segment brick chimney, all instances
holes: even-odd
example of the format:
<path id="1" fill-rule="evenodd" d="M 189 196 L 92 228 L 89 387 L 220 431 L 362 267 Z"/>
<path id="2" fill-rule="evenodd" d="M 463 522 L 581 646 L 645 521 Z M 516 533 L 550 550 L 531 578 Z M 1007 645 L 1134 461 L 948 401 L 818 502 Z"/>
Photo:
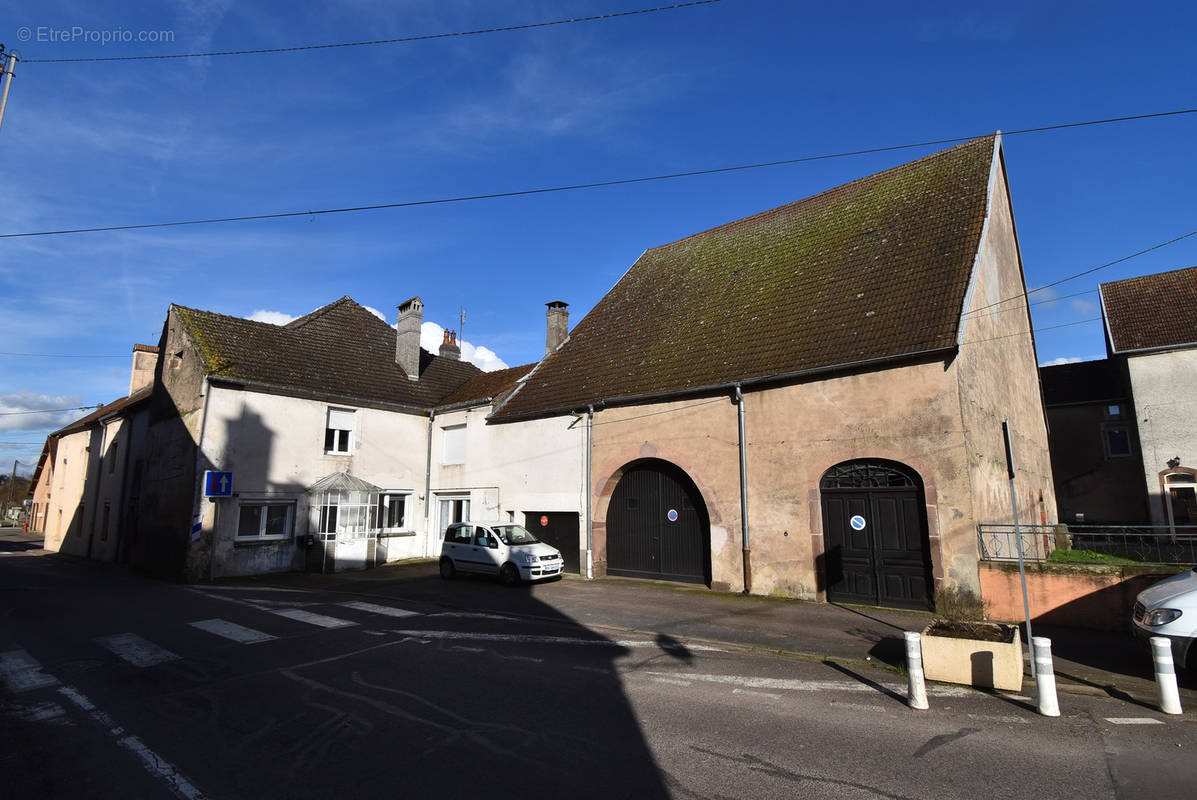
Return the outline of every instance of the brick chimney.
<path id="1" fill-rule="evenodd" d="M 397 364 L 404 369 L 411 380 L 419 380 L 420 342 L 423 302 L 418 296 L 412 298 L 398 306 L 398 317 L 396 327 L 396 346 L 395 359 Z"/>
<path id="2" fill-rule="evenodd" d="M 546 355 L 550 354 L 564 342 L 568 332 L 568 304 L 562 301 L 553 301 L 546 304 L 547 308 L 547 316 Z"/>
<path id="3" fill-rule="evenodd" d="M 158 347 L 142 344 L 134 344 L 133 349 L 133 356 L 129 390 L 129 396 L 152 384 L 158 355 Z"/>
<path id="4" fill-rule="evenodd" d="M 460 360 L 461 350 L 457 343 L 457 335 L 455 331 L 446 330 L 444 333 L 443 341 L 439 349 L 439 356 L 455 360 Z"/>

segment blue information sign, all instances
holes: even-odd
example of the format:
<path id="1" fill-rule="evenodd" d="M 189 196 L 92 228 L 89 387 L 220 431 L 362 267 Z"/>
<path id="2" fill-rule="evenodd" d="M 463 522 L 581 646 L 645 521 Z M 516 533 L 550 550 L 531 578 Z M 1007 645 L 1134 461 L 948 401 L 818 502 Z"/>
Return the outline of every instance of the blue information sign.
<path id="1" fill-rule="evenodd" d="M 861 515 L 855 515 L 850 518 L 849 523 L 852 528 L 857 531 L 863 530 L 866 526 L 866 521 Z"/>
<path id="2" fill-rule="evenodd" d="M 228 497 L 232 496 L 233 479 L 233 473 L 230 471 L 206 471 L 204 474 L 204 497 Z"/>

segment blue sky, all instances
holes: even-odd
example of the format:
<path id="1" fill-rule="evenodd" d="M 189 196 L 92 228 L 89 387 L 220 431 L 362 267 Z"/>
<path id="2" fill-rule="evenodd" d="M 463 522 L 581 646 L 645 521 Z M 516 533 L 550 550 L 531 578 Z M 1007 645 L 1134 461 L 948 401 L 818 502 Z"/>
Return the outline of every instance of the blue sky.
<path id="1" fill-rule="evenodd" d="M 257 56 L 98 63 L 20 63 L 0 133 L 4 201 L 0 233 L 232 216 L 452 197 L 703 169 L 1197 106 L 1192 4 L 1008 3 L 984 8 L 958 3 L 803 3 L 774 0 L 725 0 L 709 5 L 603 21 L 410 43 Z M 41 354 L 0 356 L 0 467 L 34 464 L 46 433 L 80 414 L 13 414 L 107 402 L 126 394 L 133 343 L 156 344 L 169 303 L 273 320 L 300 315 L 346 294 L 394 319 L 395 305 L 418 293 L 432 325 L 456 327 L 459 308 L 466 307 L 465 349 L 491 367 L 528 363 L 544 353 L 544 302 L 562 299 L 577 322 L 644 250 L 941 149 L 929 147 L 733 173 L 552 194 L 273 221 L 0 240 L 0 352 Z M 469 30 L 645 8 L 654 0 L 327 0 L 318 4 L 199 0 L 1 2 L 0 40 L 28 60 L 280 47 Z M 1028 285 L 1039 286 L 1188 233 L 1195 225 L 1197 114 L 1005 138 L 1010 182 Z M 1033 311 L 1040 363 L 1104 355 L 1099 323 L 1054 327 L 1097 317 L 1097 282 L 1197 265 L 1197 236 L 1053 289 Z M 172 43 L 48 41 L 75 27 L 94 39 L 106 31 L 170 31 Z"/>

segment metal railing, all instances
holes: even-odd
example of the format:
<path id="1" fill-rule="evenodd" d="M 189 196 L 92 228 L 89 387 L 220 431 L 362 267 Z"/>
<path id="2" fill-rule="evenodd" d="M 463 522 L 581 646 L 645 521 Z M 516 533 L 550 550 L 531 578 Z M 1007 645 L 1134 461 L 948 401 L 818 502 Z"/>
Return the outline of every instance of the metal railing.
<path id="1" fill-rule="evenodd" d="M 1130 526 L 1111 526 L 1068 524 L 1048 525 L 1019 525 L 1024 561 L 1161 565 L 1197 565 L 1197 526 L 1140 525 Z M 987 561 L 1018 561 L 1018 545 L 1012 524 L 978 524 L 978 542 L 981 559 Z"/>

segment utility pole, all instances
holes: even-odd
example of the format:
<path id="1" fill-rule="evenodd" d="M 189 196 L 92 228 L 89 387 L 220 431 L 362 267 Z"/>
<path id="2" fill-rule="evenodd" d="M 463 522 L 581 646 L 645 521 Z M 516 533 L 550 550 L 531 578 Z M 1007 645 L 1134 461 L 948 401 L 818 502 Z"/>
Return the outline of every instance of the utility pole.
<path id="1" fill-rule="evenodd" d="M 12 79 L 18 58 L 14 52 L 5 52 L 4 45 L 0 44 L 0 57 L 3 57 L 3 63 L 0 67 L 0 72 L 3 76 L 2 86 L 0 84 L 0 125 L 2 125 L 4 113 Z"/>

